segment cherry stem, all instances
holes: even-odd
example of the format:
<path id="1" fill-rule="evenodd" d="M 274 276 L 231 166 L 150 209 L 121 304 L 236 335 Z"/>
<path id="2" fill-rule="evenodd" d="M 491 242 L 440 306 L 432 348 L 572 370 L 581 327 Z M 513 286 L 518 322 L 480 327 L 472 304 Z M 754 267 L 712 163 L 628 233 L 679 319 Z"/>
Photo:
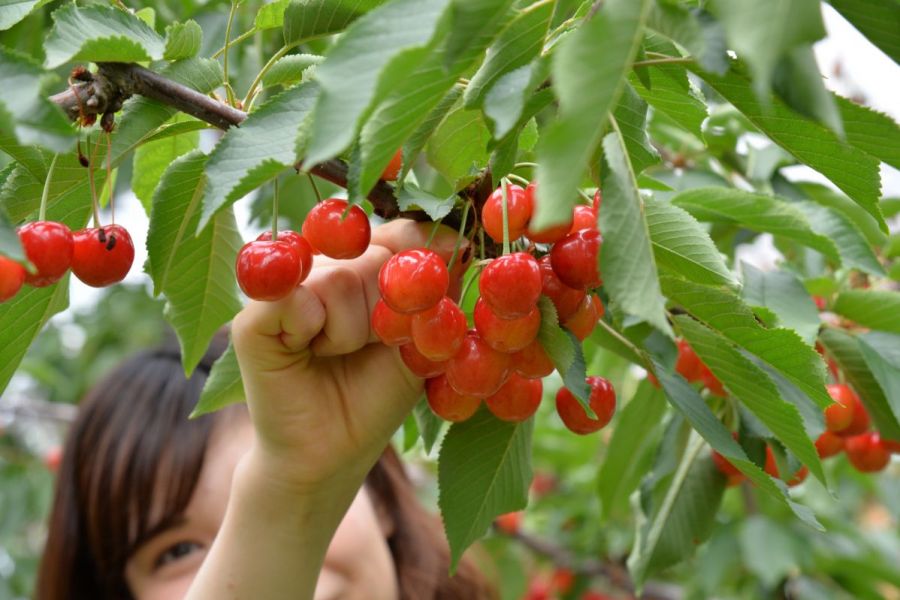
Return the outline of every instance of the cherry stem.
<path id="1" fill-rule="evenodd" d="M 95 161 L 98 148 L 99 148 L 100 138 L 98 137 L 90 156 L 90 164 L 88 170 L 89 180 L 91 195 L 93 218 L 94 228 L 100 228 L 100 222 L 98 202 L 96 188 L 94 172 L 95 170 Z"/>
<path id="2" fill-rule="evenodd" d="M 463 209 L 460 226 L 459 226 L 457 239 L 454 248 L 453 252 L 447 266 L 448 271 L 452 270 L 458 255 L 461 244 L 465 236 L 465 230 L 468 214 L 471 204 L 470 202 L 466 202 L 463 207 Z"/>
<path id="3" fill-rule="evenodd" d="M 249 113 L 256 96 L 260 84 L 263 78 L 274 65 L 279 60 L 291 50 L 297 44 L 286 44 L 274 54 L 262 68 L 253 80 L 243 101 L 243 110 Z"/>
<path id="4" fill-rule="evenodd" d="M 483 264 L 477 264 L 474 268 L 472 275 L 466 282 L 460 296 L 459 304 L 460 306 L 464 305 L 467 295 L 474 282 L 478 281 L 480 272 L 483 268 Z"/>
<path id="5" fill-rule="evenodd" d="M 39 220 L 43 222 L 46 218 L 46 210 L 48 201 L 50 184 L 53 173 L 57 162 L 58 154 L 54 154 L 48 169 L 42 193 L 39 211 Z"/>
<path id="6" fill-rule="evenodd" d="M 314 178 L 311 173 L 307 172 L 306 174 L 308 178 L 317 200 L 317 203 L 321 203 L 322 199 L 321 195 Z"/>
<path id="7" fill-rule="evenodd" d="M 109 132 L 106 133 L 107 145 L 106 168 L 107 173 L 106 178 L 106 182 L 109 192 L 110 220 L 111 224 L 115 224 L 114 184 L 112 176 L 111 161 L 111 136 Z"/>
<path id="8" fill-rule="evenodd" d="M 273 242 L 278 239 L 278 224 L 279 202 L 279 182 L 277 176 L 273 181 L 273 208 L 272 229 L 271 233 Z"/>
<path id="9" fill-rule="evenodd" d="M 506 255 L 510 253 L 510 247 L 508 223 L 508 190 L 509 180 L 505 176 L 501 181 L 502 201 L 502 217 L 503 239 L 503 254 Z"/>
<path id="10" fill-rule="evenodd" d="M 519 162 L 514 164 L 514 169 L 523 168 L 521 167 L 530 168 L 537 168 L 539 164 L 532 162 Z"/>
<path id="11" fill-rule="evenodd" d="M 524 178 L 511 173 L 506 176 L 510 179 L 514 180 L 526 186 L 530 183 L 529 182 L 528 180 Z"/>
<path id="12" fill-rule="evenodd" d="M 578 192 L 580 196 L 588 202 L 588 204 L 593 205 L 593 198 L 590 196 L 580 188 L 578 188 Z"/>
<path id="13" fill-rule="evenodd" d="M 439 219 L 433 223 L 429 236 L 425 244 L 425 249 L 430 249 L 431 244 L 433 241 L 442 222 L 442 219 Z"/>

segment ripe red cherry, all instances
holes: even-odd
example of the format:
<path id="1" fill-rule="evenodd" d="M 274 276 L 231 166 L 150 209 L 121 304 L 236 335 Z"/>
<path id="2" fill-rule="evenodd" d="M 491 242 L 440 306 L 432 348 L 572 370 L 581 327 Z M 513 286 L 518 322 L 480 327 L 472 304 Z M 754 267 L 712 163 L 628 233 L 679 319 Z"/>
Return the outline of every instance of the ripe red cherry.
<path id="1" fill-rule="evenodd" d="M 278 232 L 277 239 L 291 244 L 297 251 L 301 261 L 301 273 L 300 284 L 304 281 L 311 271 L 313 262 L 313 251 L 311 246 L 307 240 L 299 233 L 291 230 L 282 230 Z M 271 231 L 265 231 L 256 239 L 260 241 L 268 241 L 272 239 Z"/>
<path id="2" fill-rule="evenodd" d="M 503 384 L 506 380 L 510 369 L 510 355 L 496 351 L 487 344 L 474 330 L 469 330 L 458 353 L 447 363 L 446 374 L 450 385 L 460 394 L 485 398 L 495 393 Z"/>
<path id="3" fill-rule="evenodd" d="M 563 325 L 573 333 L 580 341 L 584 341 L 593 331 L 597 323 L 604 313 L 605 310 L 601 300 L 595 295 L 587 295 L 579 308 L 574 314 L 564 321 Z"/>
<path id="4" fill-rule="evenodd" d="M 515 372 L 520 375 L 527 378 L 536 379 L 542 378 L 551 374 L 555 368 L 553 363 L 537 339 L 527 346 L 512 356 L 512 365 Z"/>
<path id="5" fill-rule="evenodd" d="M 371 236 L 371 229 L 368 218 L 365 213 L 358 205 L 354 205 L 347 211 L 348 203 L 341 199 L 331 198 L 316 205 L 308 214 L 302 226 L 302 235 L 315 250 L 329 257 L 339 259 L 351 259 L 362 255 L 368 247 Z M 347 216 L 342 218 L 346 210 Z"/>
<path id="6" fill-rule="evenodd" d="M 431 308 L 412 315 L 412 337 L 417 350 L 428 359 L 437 362 L 448 360 L 454 356 L 461 347 L 467 331 L 467 322 L 464 312 L 449 298 L 444 296 L 438 304 Z"/>
<path id="7" fill-rule="evenodd" d="M 606 378 L 591 376 L 585 379 L 591 389 L 589 404 L 598 418 L 589 417 L 583 407 L 571 392 L 565 387 L 559 389 L 556 398 L 556 406 L 558 414 L 566 427 L 575 433 L 581 435 L 589 434 L 599 430 L 609 423 L 615 411 L 616 405 L 616 398 L 615 391 L 611 383 Z"/>
<path id="8" fill-rule="evenodd" d="M 574 233 L 582 229 L 590 229 L 597 230 L 597 215 L 595 211 L 592 207 L 584 205 L 576 205 L 573 209 L 573 215 L 572 224 L 568 233 Z"/>
<path id="9" fill-rule="evenodd" d="M 712 453 L 712 461 L 719 472 L 726 476 L 727 480 L 726 486 L 731 487 L 740 484 L 745 478 L 744 474 L 718 452 L 713 450 Z"/>
<path id="10" fill-rule="evenodd" d="M 827 458 L 838 454 L 844 450 L 845 444 L 844 439 L 830 431 L 825 430 L 814 443 L 820 458 Z"/>
<path id="11" fill-rule="evenodd" d="M 133 242 L 127 230 L 118 225 L 108 225 L 101 228 L 86 228 L 73 233 L 73 252 L 71 268 L 74 274 L 83 282 L 92 287 L 104 287 L 123 280 L 132 266 L 135 252 Z"/>
<path id="12" fill-rule="evenodd" d="M 550 253 L 552 267 L 561 281 L 570 287 L 580 289 L 588 289 L 598 287 L 602 282 L 599 270 L 598 259 L 602 243 L 602 237 L 597 229 L 582 229 L 568 235 L 562 240 L 554 245 Z"/>
<path id="13" fill-rule="evenodd" d="M 563 223 L 551 226 L 541 230 L 535 230 L 529 225 L 526 231 L 527 238 L 536 243 L 545 243 L 549 244 L 557 242 L 568 234 L 572 225 L 571 219 Z M 537 183 L 534 180 L 525 187 L 525 196 L 532 215 L 535 213 L 537 205 Z"/>
<path id="14" fill-rule="evenodd" d="M 381 179 L 385 181 L 396 181 L 402 166 L 402 149 L 398 149 L 392 157 L 390 161 L 383 171 Z"/>
<path id="15" fill-rule="evenodd" d="M 445 372 L 447 364 L 446 361 L 442 362 L 431 361 L 420 353 L 412 342 L 400 346 L 399 350 L 401 358 L 408 369 L 417 376 L 424 379 L 435 377 Z"/>
<path id="16" fill-rule="evenodd" d="M 678 355 L 675 367 L 676 372 L 682 375 L 688 382 L 696 382 L 701 380 L 703 370 L 703 366 L 701 360 L 693 350 L 686 340 L 681 339 L 677 341 L 678 351 Z"/>
<path id="17" fill-rule="evenodd" d="M 0 255 L 0 302 L 4 302 L 14 297 L 21 288 L 25 280 L 26 272 L 23 266 L 17 262 L 4 256 Z"/>
<path id="18" fill-rule="evenodd" d="M 24 225 L 18 229 L 18 234 L 27 258 L 37 271 L 33 274 L 26 273 L 25 282 L 34 287 L 43 287 L 51 285 L 63 277 L 71 266 L 73 251 L 73 237 L 69 228 L 62 223 L 47 221 L 36 221 Z"/>
<path id="19" fill-rule="evenodd" d="M 844 437 L 862 434 L 868 429 L 870 421 L 869 416 L 860 399 L 850 387 L 844 384 L 833 384 L 826 387 L 835 403 L 826 408 L 824 413 L 827 429 Z"/>
<path id="20" fill-rule="evenodd" d="M 584 299 L 586 293 L 582 290 L 569 287 L 560 280 L 552 267 L 549 255 L 539 260 L 542 282 L 542 293 L 550 299 L 556 308 L 559 321 L 563 322 L 570 317 L 577 311 Z"/>
<path id="21" fill-rule="evenodd" d="M 531 216 L 531 205 L 525 194 L 525 190 L 517 185 L 512 184 L 507 186 L 507 216 L 509 235 L 509 240 L 515 240 L 523 235 Z M 484 229 L 492 239 L 498 242 L 503 242 L 502 197 L 502 186 L 490 194 L 483 207 L 481 216 Z"/>
<path id="22" fill-rule="evenodd" d="M 879 434 L 874 432 L 869 432 L 850 437 L 845 440 L 845 447 L 847 456 L 852 465 L 860 472 L 877 472 L 883 470 L 890 461 L 890 453 L 881 441 Z"/>
<path id="23" fill-rule="evenodd" d="M 510 353 L 516 352 L 526 347 L 536 338 L 541 322 L 540 312 L 535 306 L 526 316 L 516 319 L 503 319 L 499 317 L 492 311 L 483 298 L 479 297 L 474 307 L 474 321 L 476 329 L 484 340 L 493 348 L 501 352 Z"/>
<path id="24" fill-rule="evenodd" d="M 522 251 L 497 258 L 487 265 L 480 275 L 479 288 L 481 295 L 496 315 L 502 318 L 511 319 L 523 317 L 530 313 L 537 303 L 542 291 L 542 280 L 539 264 L 533 256 Z"/>
<path id="25" fill-rule="evenodd" d="M 441 375 L 428 379 L 425 384 L 427 401 L 432 411 L 438 416 L 446 421 L 457 422 L 465 421 L 475 413 L 482 402 L 480 398 L 462 395 L 456 392 L 447 381 L 446 376 Z"/>
<path id="26" fill-rule="evenodd" d="M 374 307 L 371 322 L 374 331 L 384 344 L 391 346 L 398 346 L 412 341 L 412 315 L 398 313 L 390 308 L 381 298 Z"/>
<path id="27" fill-rule="evenodd" d="M 531 417 L 537 410 L 542 397 L 542 383 L 540 379 L 530 379 L 524 378 L 512 372 L 506 381 L 497 392 L 487 398 L 485 402 L 489 410 L 499 419 L 511 422 L 521 422 Z"/>
<path id="28" fill-rule="evenodd" d="M 301 260 L 296 250 L 290 243 L 281 241 L 257 241 L 247 242 L 238 253 L 236 264 L 237 279 L 241 288 L 247 296 L 255 300 L 274 301 L 286 297 L 298 285 L 301 275 Z"/>
<path id="29" fill-rule="evenodd" d="M 443 260 L 434 252 L 424 248 L 403 251 L 393 256 L 383 264 L 379 273 L 379 288 L 384 300 L 393 310 L 403 313 L 413 313 L 428 309 L 436 305 L 447 293 L 450 281 L 449 274 Z"/>

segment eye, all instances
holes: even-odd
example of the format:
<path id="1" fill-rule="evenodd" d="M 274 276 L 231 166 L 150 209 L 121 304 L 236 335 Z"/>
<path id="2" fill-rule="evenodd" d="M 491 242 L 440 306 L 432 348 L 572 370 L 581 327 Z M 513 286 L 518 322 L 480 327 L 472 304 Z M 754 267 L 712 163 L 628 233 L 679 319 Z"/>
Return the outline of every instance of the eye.
<path id="1" fill-rule="evenodd" d="M 172 545 L 159 555 L 154 564 L 154 568 L 159 568 L 171 563 L 175 562 L 185 557 L 194 552 L 202 549 L 202 545 L 196 542 L 190 541 L 181 541 Z"/>

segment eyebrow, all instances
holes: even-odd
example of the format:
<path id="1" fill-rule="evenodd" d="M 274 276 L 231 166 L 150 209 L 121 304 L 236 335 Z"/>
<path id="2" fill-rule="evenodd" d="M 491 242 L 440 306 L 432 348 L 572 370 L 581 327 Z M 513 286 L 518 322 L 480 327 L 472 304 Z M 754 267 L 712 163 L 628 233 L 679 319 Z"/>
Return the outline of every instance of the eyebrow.
<path id="1" fill-rule="evenodd" d="M 162 520 L 154 526 L 143 533 L 131 544 L 127 555 L 131 558 L 141 547 L 160 535 L 171 529 L 181 526 L 187 522 L 186 516 L 182 513 L 170 516 Z"/>

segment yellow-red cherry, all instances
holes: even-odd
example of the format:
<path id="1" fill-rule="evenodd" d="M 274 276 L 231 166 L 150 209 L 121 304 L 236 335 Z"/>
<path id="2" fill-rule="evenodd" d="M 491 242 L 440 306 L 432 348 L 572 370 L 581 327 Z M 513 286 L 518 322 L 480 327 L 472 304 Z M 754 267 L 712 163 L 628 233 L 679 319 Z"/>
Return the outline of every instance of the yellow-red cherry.
<path id="1" fill-rule="evenodd" d="M 473 330 L 469 330 L 459 351 L 454 357 L 447 362 L 446 375 L 451 386 L 460 394 L 485 398 L 495 393 L 503 384 L 506 380 L 510 370 L 510 355 L 494 350 Z"/>
<path id="2" fill-rule="evenodd" d="M 428 378 L 435 377 L 445 372 L 447 364 L 446 361 L 437 362 L 430 360 L 421 354 L 416 348 L 414 344 L 412 342 L 401 345 L 399 348 L 401 358 L 406 366 L 412 373 L 421 378 Z"/>
<path id="3" fill-rule="evenodd" d="M 588 289 L 598 287 L 602 282 L 598 262 L 602 244 L 602 237 L 597 229 L 581 229 L 568 235 L 553 246 L 550 255 L 553 269 L 561 281 L 569 287 L 580 289 Z"/>
<path id="4" fill-rule="evenodd" d="M 450 281 L 449 273 L 444 262 L 438 254 L 428 249 L 419 248 L 402 251 L 394 255 L 383 264 L 380 270 L 378 282 L 380 291 L 384 300 L 393 310 L 403 313 L 415 313 L 434 307 L 448 292 Z"/>
<path id="5" fill-rule="evenodd" d="M 500 389 L 485 400 L 488 409 L 499 419 L 511 422 L 521 422 L 531 417 L 538 409 L 542 396 L 543 385 L 540 379 L 527 379 L 512 372 Z"/>
<path id="6" fill-rule="evenodd" d="M 43 287 L 51 285 L 63 277 L 71 266 L 74 247 L 71 230 L 65 224 L 49 221 L 35 221 L 21 226 L 17 231 L 26 256 L 35 269 L 36 273 L 26 273 L 25 283 L 34 287 Z"/>
<path id="7" fill-rule="evenodd" d="M 540 259 L 539 264 L 542 280 L 542 293 L 550 299 L 556 308 L 559 322 L 563 322 L 574 314 L 580 307 L 586 295 L 584 290 L 570 287 L 563 283 L 552 268 L 550 256 L 546 256 Z"/>
<path id="8" fill-rule="evenodd" d="M 533 242 L 551 244 L 560 240 L 568 234 L 572 226 L 572 220 L 570 219 L 565 222 L 539 230 L 534 229 L 529 222 L 526 232 L 526 236 Z M 525 197 L 532 215 L 536 212 L 537 202 L 537 181 L 532 181 L 525 189 Z"/>
<path id="9" fill-rule="evenodd" d="M 535 340 L 541 323 L 540 311 L 535 306 L 526 316 L 515 319 L 502 319 L 493 312 L 483 298 L 479 297 L 475 304 L 473 316 L 475 327 L 481 336 L 492 348 L 505 353 L 512 353 L 523 349 Z"/>
<path id="10" fill-rule="evenodd" d="M 485 267 L 479 278 L 479 288 L 481 295 L 496 315 L 502 318 L 512 319 L 524 317 L 531 312 L 536 305 L 542 290 L 542 281 L 540 267 L 536 259 L 523 251 L 498 257 Z"/>
<path id="11" fill-rule="evenodd" d="M 427 380 L 425 386 L 427 401 L 432 411 L 438 416 L 446 421 L 455 422 L 465 421 L 475 413 L 482 402 L 481 398 L 459 394 L 452 388 L 444 375 L 440 375 Z"/>
<path id="12" fill-rule="evenodd" d="M 86 228 L 73 233 L 73 252 L 71 268 L 74 274 L 84 283 L 93 287 L 103 287 L 122 281 L 130 270 L 134 260 L 135 250 L 131 236 L 125 228 L 118 225 L 109 225 L 99 228 Z"/>
<path id="13" fill-rule="evenodd" d="M 512 355 L 512 366 L 515 372 L 524 377 L 534 379 L 539 379 L 548 376 L 553 372 L 555 368 L 553 363 L 537 339 L 536 339 L 528 345 L 528 346 Z"/>
<path id="14" fill-rule="evenodd" d="M 607 425 L 612 418 L 616 407 L 616 398 L 615 391 L 611 383 L 606 378 L 595 376 L 588 376 L 586 382 L 590 388 L 589 405 L 598 418 L 590 418 L 576 397 L 565 387 L 559 389 L 556 398 L 556 410 L 565 426 L 576 434 L 583 435 L 595 432 Z"/>
<path id="15" fill-rule="evenodd" d="M 531 217 L 531 204 L 526 196 L 525 190 L 518 185 L 510 184 L 507 188 L 507 217 L 509 236 L 509 240 L 514 240 L 524 235 L 526 228 Z M 493 191 L 483 206 L 481 215 L 483 228 L 495 242 L 503 242 L 503 227 L 502 210 L 503 200 L 502 186 Z"/>
<path id="16" fill-rule="evenodd" d="M 460 348 L 466 335 L 467 325 L 465 314 L 450 298 L 445 296 L 432 308 L 416 313 L 412 317 L 412 336 L 416 349 L 429 360 L 437 362 L 448 360 L 454 356 Z"/>
<path id="17" fill-rule="evenodd" d="M 412 315 L 399 313 L 391 309 L 383 300 L 379 299 L 374 307 L 371 322 L 373 330 L 383 343 L 390 346 L 398 346 L 412 342 Z"/>
<path id="18" fill-rule="evenodd" d="M 874 432 L 867 432 L 859 435 L 848 437 L 845 441 L 845 451 L 850 462 L 859 472 L 877 472 L 883 470 L 890 461 L 890 452 L 882 442 L 878 433 Z"/>
<path id="19" fill-rule="evenodd" d="M 290 230 L 278 230 L 277 240 L 290 243 L 297 251 L 301 262 L 301 271 L 300 284 L 304 281 L 310 273 L 313 265 L 313 251 L 311 246 L 307 240 L 298 232 Z M 258 236 L 257 240 L 262 241 L 269 241 L 273 238 L 271 231 L 265 231 Z"/>
<path id="20" fill-rule="evenodd" d="M 351 259 L 362 255 L 369 245 L 371 237 L 371 228 L 367 215 L 357 204 L 349 207 L 346 200 L 332 198 L 319 203 L 311 209 L 304 221 L 301 231 L 303 236 L 313 249 L 329 257 L 337 259 Z"/>
<path id="21" fill-rule="evenodd" d="M 264 301 L 275 301 L 285 297 L 298 285 L 301 275 L 301 260 L 297 251 L 288 241 L 261 241 L 257 240 L 246 243 L 239 251 L 236 262 L 236 272 L 238 283 L 246 295 L 252 299 Z"/>
<path id="22" fill-rule="evenodd" d="M 4 256 L 0 256 L 0 302 L 4 302 L 14 297 L 25 283 L 26 272 L 23 266 L 16 261 Z"/>

